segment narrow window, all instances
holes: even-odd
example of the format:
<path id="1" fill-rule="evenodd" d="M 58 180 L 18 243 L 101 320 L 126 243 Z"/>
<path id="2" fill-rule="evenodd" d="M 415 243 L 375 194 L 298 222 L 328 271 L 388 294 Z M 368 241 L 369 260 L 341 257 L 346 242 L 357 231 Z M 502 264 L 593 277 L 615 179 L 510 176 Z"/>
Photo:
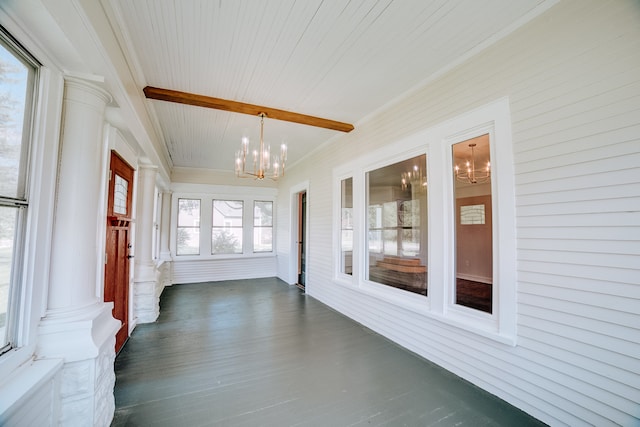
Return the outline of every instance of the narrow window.
<path id="1" fill-rule="evenodd" d="M 243 201 L 221 200 L 213 200 L 212 236 L 212 254 L 239 254 L 243 252 Z"/>
<path id="2" fill-rule="evenodd" d="M 36 62 L 24 52 L 0 29 L 0 353 L 9 350 L 14 342 L 14 328 L 18 314 L 22 273 L 20 267 L 23 263 L 25 229 L 29 200 L 27 188 L 31 121 L 31 110 L 35 94 L 34 87 L 37 70 Z"/>
<path id="3" fill-rule="evenodd" d="M 254 201 L 254 228 L 253 251 L 256 252 L 272 252 L 273 248 L 272 242 L 273 232 L 273 215 L 272 210 L 273 206 L 273 202 L 269 201 Z"/>
<path id="4" fill-rule="evenodd" d="M 187 199 L 179 198 L 178 203 L 177 245 L 176 251 L 177 255 L 199 255 L 200 251 L 200 205 L 201 201 L 198 199 Z"/>
<path id="5" fill-rule="evenodd" d="M 340 268 L 340 272 L 348 275 L 352 275 L 353 241 L 353 178 L 348 178 L 341 181 L 341 226 L 340 243 L 341 249 Z"/>
<path id="6" fill-rule="evenodd" d="M 426 155 L 421 155 L 416 157 L 378 169 L 367 173 L 367 207 L 368 263 L 368 280 L 423 295 L 427 295 L 427 208 Z"/>
<path id="7" fill-rule="evenodd" d="M 455 242 L 455 304 L 489 313 L 493 311 L 492 232 L 492 219 L 490 141 L 489 135 L 485 134 L 453 145 L 452 152 L 454 168 L 455 194 L 455 221 L 456 225 Z"/>

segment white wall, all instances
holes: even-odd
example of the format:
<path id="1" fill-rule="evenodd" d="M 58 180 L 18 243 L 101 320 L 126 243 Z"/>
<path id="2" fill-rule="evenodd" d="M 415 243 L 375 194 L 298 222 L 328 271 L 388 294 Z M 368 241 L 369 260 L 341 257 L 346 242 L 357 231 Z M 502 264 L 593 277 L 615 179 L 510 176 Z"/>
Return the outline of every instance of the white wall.
<path id="1" fill-rule="evenodd" d="M 636 1 L 591 1 L 562 1 L 546 13 L 467 62 L 402 99 L 290 169 L 278 188 L 281 195 L 308 179 L 310 189 L 307 293 L 398 343 L 504 399 L 545 422 L 556 425 L 634 425 L 640 416 L 640 244 L 640 8 Z M 511 108 L 517 244 L 517 346 L 506 345 L 363 292 L 359 286 L 345 286 L 334 280 L 333 173 L 338 158 L 346 163 L 388 144 L 409 137 L 502 97 L 508 97 Z M 279 277 L 288 278 L 288 267 L 295 258 L 290 249 L 290 199 L 282 196 L 278 200 Z"/>

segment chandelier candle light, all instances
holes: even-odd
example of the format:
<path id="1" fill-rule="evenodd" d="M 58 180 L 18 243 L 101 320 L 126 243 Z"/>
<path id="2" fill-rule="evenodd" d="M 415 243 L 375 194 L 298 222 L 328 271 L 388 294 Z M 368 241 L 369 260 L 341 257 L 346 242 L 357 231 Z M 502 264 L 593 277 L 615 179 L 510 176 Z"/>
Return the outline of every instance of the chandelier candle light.
<path id="1" fill-rule="evenodd" d="M 476 143 L 470 143 L 469 146 L 471 149 L 471 161 L 466 161 L 466 170 L 460 170 L 459 166 L 455 165 L 455 176 L 459 181 L 472 184 L 481 183 L 485 183 L 489 181 L 491 175 L 490 162 L 487 163 L 485 168 L 476 170 L 475 165 L 475 151 Z"/>
<path id="2" fill-rule="evenodd" d="M 266 177 L 275 180 L 284 175 L 286 158 L 287 158 L 287 147 L 285 143 L 281 145 L 279 158 L 276 156 L 271 160 L 271 150 L 268 144 L 265 149 L 264 140 L 264 118 L 267 113 L 259 113 L 261 119 L 260 128 L 260 141 L 259 150 L 254 149 L 252 152 L 253 160 L 253 171 L 251 172 L 246 170 L 247 156 L 249 152 L 249 140 L 246 136 L 242 138 L 241 146 L 241 150 L 236 153 L 235 166 L 236 176 L 242 178 L 248 178 L 252 177 L 255 179 L 262 180 Z"/>

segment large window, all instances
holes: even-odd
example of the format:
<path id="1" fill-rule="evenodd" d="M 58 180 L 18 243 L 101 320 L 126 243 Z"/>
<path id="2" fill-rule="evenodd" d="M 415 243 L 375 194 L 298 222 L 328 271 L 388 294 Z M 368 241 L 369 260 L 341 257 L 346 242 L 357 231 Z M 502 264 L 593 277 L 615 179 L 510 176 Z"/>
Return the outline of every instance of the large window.
<path id="1" fill-rule="evenodd" d="M 340 223 L 340 249 L 341 253 L 340 262 L 340 273 L 349 275 L 353 275 L 353 178 L 349 178 L 341 180 L 341 209 L 340 214 L 341 218 Z"/>
<path id="2" fill-rule="evenodd" d="M 371 171 L 367 173 L 367 222 L 368 250 L 368 280 L 416 293 L 426 295 L 427 291 L 427 253 L 426 249 L 427 217 L 426 205 L 427 193 L 426 170 L 426 155 L 422 155 Z"/>
<path id="3" fill-rule="evenodd" d="M 182 260 L 209 259 L 222 261 L 240 257 L 268 257 L 273 253 L 274 225 L 274 200 L 259 200 L 260 195 L 248 194 L 247 189 L 231 192 L 225 187 L 212 186 L 212 192 L 186 192 L 177 194 L 172 209 L 174 221 L 175 238 L 172 242 L 176 255 L 183 256 Z M 184 186 L 190 190 L 189 186 Z"/>
<path id="4" fill-rule="evenodd" d="M 178 201 L 178 213 L 177 236 L 176 255 L 198 255 L 200 252 L 200 206 L 201 200 L 197 199 L 192 199 L 180 198 Z"/>
<path id="5" fill-rule="evenodd" d="M 211 254 L 239 254 L 243 252 L 243 201 L 227 200 L 213 200 L 212 237 L 212 243 Z"/>
<path id="6" fill-rule="evenodd" d="M 269 201 L 254 201 L 254 219 L 253 223 L 254 231 L 253 252 L 272 252 L 273 248 L 273 202 Z"/>
<path id="7" fill-rule="evenodd" d="M 34 61 L 16 47 L 0 33 L 0 353 L 10 349 L 13 343 L 13 331 L 16 321 L 22 274 L 21 267 L 23 259 L 25 225 L 29 203 L 29 196 L 27 191 L 28 175 L 28 162 L 31 122 L 31 111 L 34 95 L 34 85 L 37 69 Z"/>

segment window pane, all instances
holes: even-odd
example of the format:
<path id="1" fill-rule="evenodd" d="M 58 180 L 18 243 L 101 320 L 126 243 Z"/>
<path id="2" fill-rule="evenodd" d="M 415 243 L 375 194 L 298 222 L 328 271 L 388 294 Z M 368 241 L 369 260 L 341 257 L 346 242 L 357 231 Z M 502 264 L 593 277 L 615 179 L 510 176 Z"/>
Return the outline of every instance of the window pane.
<path id="1" fill-rule="evenodd" d="M 389 227 L 397 227 L 397 221 L 399 213 L 398 204 L 396 201 L 392 201 L 383 204 L 382 217 L 382 227 L 386 228 Z"/>
<path id="2" fill-rule="evenodd" d="M 341 181 L 341 242 L 340 273 L 351 275 L 352 273 L 353 230 L 353 178 L 349 178 Z"/>
<path id="3" fill-rule="evenodd" d="M 485 213 L 484 204 L 478 205 L 472 205 L 460 206 L 460 222 L 462 225 L 485 224 Z"/>
<path id="4" fill-rule="evenodd" d="M 241 228 L 214 228 L 212 231 L 212 254 L 227 254 L 242 253 L 243 229 Z"/>
<path id="5" fill-rule="evenodd" d="M 426 156 L 422 155 L 366 173 L 367 174 L 367 195 L 368 279 L 386 285 L 425 295 L 427 294 L 427 208 Z"/>
<path id="6" fill-rule="evenodd" d="M 199 227 L 200 223 L 200 200 L 196 199 L 178 199 L 178 227 Z"/>
<path id="7" fill-rule="evenodd" d="M 18 319 L 21 315 L 18 310 L 21 305 L 17 297 L 20 293 L 20 272 L 12 268 L 22 265 L 23 257 L 22 250 L 25 230 L 20 226 L 28 208 L 28 202 L 26 189 L 28 148 L 30 139 L 29 131 L 31 118 L 30 113 L 34 95 L 33 89 L 37 68 L 26 52 L 13 45 L 0 34 L 0 198 L 0 236 L 0 352 L 7 350 L 14 337 L 7 326 L 11 318 Z M 14 304 L 10 304 L 10 298 L 14 300 Z M 21 206 L 16 208 L 15 202 Z M 16 295 L 15 299 L 10 295 Z"/>
<path id="8" fill-rule="evenodd" d="M 273 202 L 257 201 L 254 204 L 254 226 L 263 226 L 272 227 L 272 208 Z"/>
<path id="9" fill-rule="evenodd" d="M 199 199 L 178 199 L 178 215 L 177 244 L 176 251 L 177 255 L 198 255 L 200 252 L 200 201 Z"/>
<path id="10" fill-rule="evenodd" d="M 383 239 L 383 253 L 386 255 L 394 255 L 394 256 L 398 254 L 398 249 L 399 243 L 397 237 L 397 230 L 388 230 L 386 229 L 382 231 Z"/>
<path id="11" fill-rule="evenodd" d="M 25 156 L 22 143 L 25 109 L 27 98 L 27 90 L 31 69 L 27 67 L 10 52 L 0 44 L 0 171 L 0 196 L 23 199 L 25 195 L 24 190 L 25 183 L 23 171 L 21 164 Z"/>
<path id="12" fill-rule="evenodd" d="M 456 219 L 455 260 L 456 271 L 455 290 L 455 303 L 467 307 L 490 313 L 492 312 L 492 293 L 493 289 L 492 260 L 491 178 L 490 161 L 490 140 L 488 134 L 452 145 L 452 153 L 454 166 L 453 177 L 455 184 Z"/>
<path id="13" fill-rule="evenodd" d="M 113 212 L 118 214 L 127 215 L 127 203 L 128 181 L 123 178 L 117 174 L 115 174 L 114 196 L 113 203 Z"/>
<path id="14" fill-rule="evenodd" d="M 382 230 L 370 230 L 368 233 L 368 248 L 370 253 L 382 253 L 383 248 L 382 239 Z"/>
<path id="15" fill-rule="evenodd" d="M 243 201 L 218 200 L 213 200 L 213 227 L 242 227 L 243 223 Z"/>
<path id="16" fill-rule="evenodd" d="M 8 344 L 7 321 L 9 306 L 9 299 L 15 240 L 14 241 L 19 209 L 17 208 L 0 206 L 0 341 L 0 349 Z"/>
<path id="17" fill-rule="evenodd" d="M 407 257 L 418 257 L 420 254 L 420 230 L 416 229 L 402 229 L 402 239 L 401 246 L 402 256 Z"/>
<path id="18" fill-rule="evenodd" d="M 225 200 L 213 200 L 212 239 L 211 254 L 235 254 L 243 252 L 243 201 Z"/>
<path id="19" fill-rule="evenodd" d="M 273 203 L 269 201 L 254 201 L 254 227 L 253 252 L 272 252 L 272 213 Z"/>
<path id="20" fill-rule="evenodd" d="M 254 252 L 272 252 L 272 228 L 268 227 L 255 227 L 254 230 Z"/>
<path id="21" fill-rule="evenodd" d="M 178 228 L 177 233 L 177 255 L 199 255 L 199 244 L 200 232 L 199 228 Z"/>
<path id="22" fill-rule="evenodd" d="M 353 230 L 346 229 L 341 231 L 341 248 L 343 252 L 344 253 L 348 252 L 350 256 L 353 249 Z M 346 274 L 351 274 L 350 272 Z"/>

